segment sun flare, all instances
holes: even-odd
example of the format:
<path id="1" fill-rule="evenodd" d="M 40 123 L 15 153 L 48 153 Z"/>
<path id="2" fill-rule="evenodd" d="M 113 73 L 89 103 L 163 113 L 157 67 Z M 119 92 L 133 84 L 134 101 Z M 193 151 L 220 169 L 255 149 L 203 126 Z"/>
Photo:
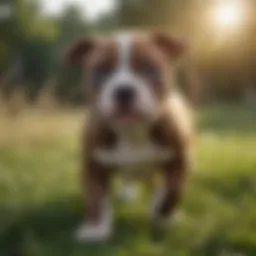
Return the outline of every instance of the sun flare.
<path id="1" fill-rule="evenodd" d="M 237 27 L 240 25 L 244 15 L 242 6 L 241 5 L 238 1 L 230 1 L 226 2 L 222 2 L 215 8 L 214 13 L 214 17 L 215 23 L 218 27 L 219 28 L 225 29 L 229 29 Z"/>

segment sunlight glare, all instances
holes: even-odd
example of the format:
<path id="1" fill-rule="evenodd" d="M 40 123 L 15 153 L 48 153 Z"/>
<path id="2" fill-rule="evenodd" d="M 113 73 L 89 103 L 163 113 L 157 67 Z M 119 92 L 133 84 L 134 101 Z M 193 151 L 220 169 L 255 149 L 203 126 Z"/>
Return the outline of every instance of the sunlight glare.
<path id="1" fill-rule="evenodd" d="M 231 1 L 229 2 L 221 3 L 216 7 L 214 15 L 215 16 L 214 19 L 217 24 L 218 27 L 221 28 L 228 28 L 228 29 L 237 27 L 240 24 L 243 17 L 243 13 L 242 6 L 237 2 Z"/>

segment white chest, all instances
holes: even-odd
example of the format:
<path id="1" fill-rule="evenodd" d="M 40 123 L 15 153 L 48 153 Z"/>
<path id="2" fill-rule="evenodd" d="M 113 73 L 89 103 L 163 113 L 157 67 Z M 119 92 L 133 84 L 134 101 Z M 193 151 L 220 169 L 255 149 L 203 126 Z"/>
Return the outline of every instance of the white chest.
<path id="1" fill-rule="evenodd" d="M 155 164 L 160 163 L 172 158 L 173 152 L 169 149 L 161 148 L 151 143 L 147 143 L 142 145 L 137 145 L 126 143 L 120 143 L 113 149 L 109 150 L 103 149 L 99 149 L 95 150 L 94 155 L 95 159 L 101 163 L 107 165 L 113 165 L 117 167 L 130 167 L 149 166 Z"/>

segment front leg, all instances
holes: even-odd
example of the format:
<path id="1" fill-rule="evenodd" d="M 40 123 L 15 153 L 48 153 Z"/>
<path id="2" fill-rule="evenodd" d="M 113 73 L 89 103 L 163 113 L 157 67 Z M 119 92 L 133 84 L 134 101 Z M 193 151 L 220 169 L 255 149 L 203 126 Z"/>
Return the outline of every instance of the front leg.
<path id="1" fill-rule="evenodd" d="M 164 220 L 173 215 L 182 198 L 182 195 L 184 191 L 187 176 L 188 168 L 189 170 L 188 156 L 183 154 L 179 154 L 176 158 L 170 161 L 163 166 L 163 179 L 160 185 L 156 189 L 155 193 L 151 207 L 150 215 L 152 222 L 153 226 L 157 226 Z"/>
<path id="2" fill-rule="evenodd" d="M 82 178 L 85 196 L 85 200 L 86 212 L 85 222 L 78 230 L 76 235 L 78 240 L 83 241 L 102 241 L 107 239 L 110 237 L 112 230 L 112 215 L 110 207 L 109 196 L 108 179 L 109 179 L 107 170 L 98 164 L 90 160 L 84 164 L 84 169 L 82 172 Z"/>

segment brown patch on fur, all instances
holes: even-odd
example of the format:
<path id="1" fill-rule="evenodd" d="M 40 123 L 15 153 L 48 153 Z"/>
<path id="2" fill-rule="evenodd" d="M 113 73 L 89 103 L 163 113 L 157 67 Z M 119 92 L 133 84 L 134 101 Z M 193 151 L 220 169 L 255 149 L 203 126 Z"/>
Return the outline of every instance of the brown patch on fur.
<path id="1" fill-rule="evenodd" d="M 87 58 L 90 53 L 91 53 L 95 46 L 96 41 L 94 39 L 90 38 L 83 38 L 79 40 L 78 40 L 70 46 L 67 50 L 64 55 L 64 60 L 63 58 L 64 65 L 68 66 L 76 64 L 81 65 L 83 62 L 84 58 Z"/>
<path id="2" fill-rule="evenodd" d="M 85 77 L 84 82 L 86 86 L 86 95 L 88 96 L 89 102 L 94 102 L 95 96 L 101 88 L 101 85 L 102 81 L 95 80 L 95 75 L 98 69 L 113 69 L 113 71 L 116 66 L 117 62 L 117 52 L 116 47 L 114 41 L 110 38 L 106 38 L 108 39 L 98 39 L 93 51 L 86 61 L 84 61 L 83 69 L 85 74 L 84 79 Z"/>
<path id="3" fill-rule="evenodd" d="M 172 73 L 171 72 L 172 67 L 168 59 L 161 49 L 155 45 L 152 41 L 150 37 L 140 38 L 135 39 L 133 44 L 131 58 L 131 65 L 135 72 L 142 76 L 149 84 L 159 97 L 161 99 L 166 93 L 169 88 Z M 149 71 L 144 74 L 139 72 L 149 68 L 153 70 L 151 75 Z"/>
<path id="4" fill-rule="evenodd" d="M 174 153 L 174 157 L 169 161 L 163 164 L 162 166 L 164 181 L 163 185 L 166 192 L 157 212 L 160 217 L 166 217 L 173 213 L 173 212 L 180 201 L 184 192 L 186 182 L 188 173 L 191 168 L 191 151 L 193 132 L 191 117 L 186 107 L 178 99 L 174 99 L 164 105 L 158 121 L 153 128 L 151 132 L 152 139 L 158 144 L 170 148 Z"/>
<path id="5" fill-rule="evenodd" d="M 180 40 L 182 39 L 169 34 L 161 32 L 154 32 L 152 36 L 154 43 L 159 46 L 162 50 L 171 60 L 175 60 L 181 56 L 183 55 L 186 50 L 186 46 L 183 40 Z"/>
<path id="6" fill-rule="evenodd" d="M 102 39 L 100 40 L 98 39 L 95 49 L 86 63 L 88 63 L 89 64 L 85 66 L 88 67 L 90 69 L 97 67 L 99 65 L 104 64 L 108 64 L 112 66 L 115 66 L 117 59 L 117 55 L 116 46 L 114 42 L 111 38 L 108 39 Z"/>

